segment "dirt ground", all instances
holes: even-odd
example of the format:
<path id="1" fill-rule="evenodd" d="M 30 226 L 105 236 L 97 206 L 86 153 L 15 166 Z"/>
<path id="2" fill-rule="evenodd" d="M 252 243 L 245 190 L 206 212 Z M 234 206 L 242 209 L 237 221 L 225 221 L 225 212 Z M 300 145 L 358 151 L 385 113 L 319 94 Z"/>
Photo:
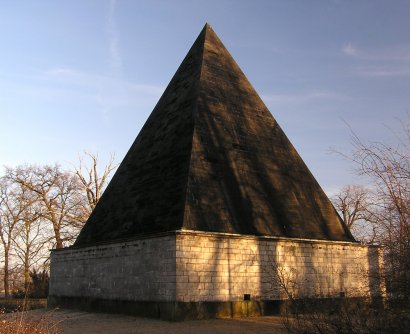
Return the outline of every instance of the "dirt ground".
<path id="1" fill-rule="evenodd" d="M 31 316 L 45 316 L 61 323 L 64 334 L 84 334 L 88 333 L 93 334 L 110 334 L 114 333 L 133 334 L 155 334 L 160 333 L 171 334 L 175 333 L 182 334 L 204 334 L 208 333 L 215 334 L 228 334 L 255 333 L 259 334 L 286 333 L 280 317 L 274 316 L 234 319 L 222 319 L 200 320 L 177 322 L 170 322 L 153 319 L 111 314 L 95 313 L 91 313 L 68 310 L 58 310 L 52 311 L 40 310 L 28 311 Z"/>

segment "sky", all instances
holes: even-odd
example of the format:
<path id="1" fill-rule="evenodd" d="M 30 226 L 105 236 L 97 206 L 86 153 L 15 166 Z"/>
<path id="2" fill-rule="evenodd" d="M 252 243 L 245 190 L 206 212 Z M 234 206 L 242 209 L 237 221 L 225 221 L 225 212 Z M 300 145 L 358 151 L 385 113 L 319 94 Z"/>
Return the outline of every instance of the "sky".
<path id="1" fill-rule="evenodd" d="M 410 1 L 318 0 L 305 1 L 287 0 L 210 0 L 170 1 L 108 0 L 16 1 L 0 0 L 0 165 L 13 167 L 23 164 L 60 164 L 65 167 L 75 162 L 83 151 L 97 153 L 104 162 L 112 153 L 121 161 L 187 52 L 206 22 L 211 25 L 246 75 L 325 191 L 330 195 L 346 184 L 365 183 L 363 179 L 355 175 L 352 164 L 334 151 L 351 152 L 351 130 L 366 142 L 376 141 L 395 144 L 410 111 Z"/>

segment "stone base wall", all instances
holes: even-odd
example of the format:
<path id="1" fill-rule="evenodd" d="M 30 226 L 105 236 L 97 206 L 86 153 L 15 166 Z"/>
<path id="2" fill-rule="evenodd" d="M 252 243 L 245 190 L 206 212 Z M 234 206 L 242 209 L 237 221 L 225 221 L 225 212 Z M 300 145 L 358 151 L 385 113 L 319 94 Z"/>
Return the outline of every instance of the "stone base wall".
<path id="1" fill-rule="evenodd" d="M 176 235 L 176 301 L 242 301 L 247 294 L 253 300 L 274 300 L 287 299 L 289 294 L 296 298 L 368 297 L 384 296 L 385 290 L 382 278 L 383 262 L 382 250 L 378 247 L 346 242 L 334 242 L 314 240 L 282 239 L 267 237 L 253 237 L 205 233 L 182 232 Z"/>
<path id="2" fill-rule="evenodd" d="M 81 248 L 70 248 L 52 251 L 51 256 L 50 285 L 49 296 L 92 298 L 147 301 L 175 301 L 176 276 L 175 255 L 175 235 L 168 235 L 151 238 L 144 238 L 136 240 Z"/>
<path id="3" fill-rule="evenodd" d="M 265 305 L 269 301 L 287 300 L 290 294 L 295 298 L 382 297 L 385 293 L 382 277 L 383 267 L 381 248 L 353 243 L 246 236 L 218 233 L 207 233 L 188 231 L 177 231 L 172 233 L 109 244 L 80 248 L 70 248 L 52 251 L 49 299 L 54 306 L 60 303 L 72 307 L 77 303 L 90 308 L 102 306 L 106 312 L 107 305 L 116 305 L 115 310 L 121 312 L 120 305 L 126 305 L 126 310 L 139 309 L 152 310 L 148 313 L 155 316 L 165 312 L 172 319 L 176 313 L 187 308 L 194 310 L 202 309 L 202 305 L 211 305 L 213 314 L 221 308 L 232 309 L 233 302 L 241 309 L 250 305 L 246 300 L 250 299 L 253 305 Z"/>

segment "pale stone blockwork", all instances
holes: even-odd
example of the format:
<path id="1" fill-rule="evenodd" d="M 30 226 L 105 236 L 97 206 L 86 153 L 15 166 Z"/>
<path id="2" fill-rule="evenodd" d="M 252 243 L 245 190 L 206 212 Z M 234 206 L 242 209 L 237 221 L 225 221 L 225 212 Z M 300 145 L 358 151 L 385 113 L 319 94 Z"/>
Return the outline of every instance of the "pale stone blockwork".
<path id="1" fill-rule="evenodd" d="M 355 243 L 312 240 L 286 239 L 188 231 L 178 231 L 165 235 L 148 237 L 134 240 L 81 248 L 70 248 L 52 252 L 51 265 L 50 297 L 74 297 L 113 300 L 161 302 L 229 302 L 242 301 L 245 294 L 249 294 L 252 300 L 272 300 L 287 299 L 283 287 L 283 283 L 294 296 L 300 298 L 313 297 L 317 298 L 379 296 L 384 294 L 383 282 L 380 278 L 383 267 L 383 262 L 380 247 L 366 246 Z"/>
<path id="2" fill-rule="evenodd" d="M 284 285 L 295 298 L 315 298 L 379 296 L 384 294 L 384 285 L 382 280 L 383 262 L 382 252 L 379 247 L 362 245 L 356 243 L 327 241 L 244 236 L 195 232 L 185 232 L 177 234 L 176 245 L 176 300 L 181 301 L 230 301 L 243 300 L 245 294 L 250 294 L 252 300 L 275 300 L 287 298 L 283 288 Z"/>
<path id="3" fill-rule="evenodd" d="M 175 260 L 175 235 L 169 235 L 153 238 L 146 238 L 137 240 L 107 244 L 90 247 L 65 249 L 53 251 L 51 257 L 50 289 L 49 296 L 68 297 L 97 298 L 136 301 L 175 301 L 175 285 L 176 281 Z"/>

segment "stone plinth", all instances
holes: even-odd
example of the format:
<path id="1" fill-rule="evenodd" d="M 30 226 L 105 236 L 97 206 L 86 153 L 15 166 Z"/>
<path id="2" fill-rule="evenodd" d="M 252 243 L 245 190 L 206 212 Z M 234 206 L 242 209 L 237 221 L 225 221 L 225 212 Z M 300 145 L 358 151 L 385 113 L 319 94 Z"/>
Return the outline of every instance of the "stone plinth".
<path id="1" fill-rule="evenodd" d="M 275 302 L 288 299 L 282 287 L 284 283 L 295 298 L 381 297 L 384 293 L 384 286 L 380 276 L 384 264 L 379 247 L 361 245 L 356 243 L 246 236 L 232 234 L 178 231 L 165 234 L 94 246 L 53 251 L 50 290 L 50 300 L 51 304 L 159 317 L 166 319 L 201 318 L 220 316 L 244 316 L 270 313 L 276 310 Z"/>

